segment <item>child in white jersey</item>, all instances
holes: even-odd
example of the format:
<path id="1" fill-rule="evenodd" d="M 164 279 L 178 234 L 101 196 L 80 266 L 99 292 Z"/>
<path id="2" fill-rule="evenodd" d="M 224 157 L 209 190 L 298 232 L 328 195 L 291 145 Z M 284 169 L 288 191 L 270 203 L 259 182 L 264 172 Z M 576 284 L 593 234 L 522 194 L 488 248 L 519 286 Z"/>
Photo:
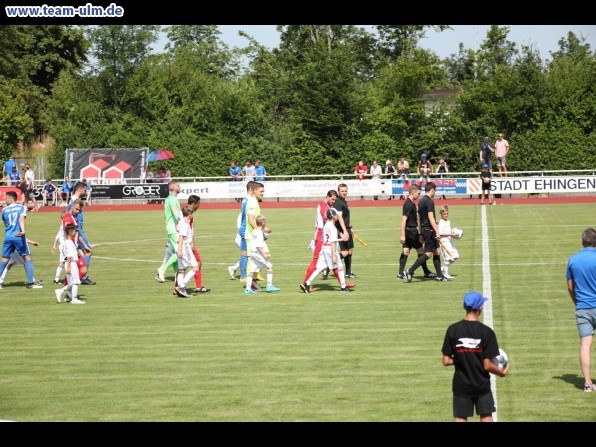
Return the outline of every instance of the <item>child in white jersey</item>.
<path id="1" fill-rule="evenodd" d="M 350 292 L 354 291 L 346 286 L 345 274 L 337 246 L 340 239 L 336 225 L 339 218 L 337 212 L 333 207 L 326 211 L 327 220 L 323 228 L 323 242 L 317 263 L 315 269 L 307 280 L 300 285 L 303 292 L 310 293 L 310 286 L 313 280 L 326 268 L 333 271 L 339 279 L 342 292 Z"/>
<path id="2" fill-rule="evenodd" d="M 182 217 L 176 226 L 178 235 L 178 244 L 177 251 L 179 268 L 177 274 L 177 285 L 174 289 L 179 297 L 187 298 L 192 296 L 186 289 L 186 285 L 195 275 L 199 269 L 199 264 L 193 252 L 192 248 L 194 236 L 194 230 L 191 224 L 191 219 L 194 208 L 189 205 L 185 205 L 181 210 Z M 186 271 L 190 266 L 190 269 L 187 273 Z"/>
<path id="3" fill-rule="evenodd" d="M 252 289 L 253 277 L 256 276 L 262 267 L 267 267 L 267 286 L 265 290 L 270 293 L 279 291 L 280 289 L 272 284 L 273 270 L 273 265 L 270 261 L 270 254 L 265 239 L 265 235 L 264 228 L 268 228 L 266 225 L 267 220 L 264 216 L 260 215 L 255 218 L 257 226 L 252 233 L 252 240 L 250 258 L 250 270 L 247 274 L 247 278 L 245 292 L 247 294 L 253 294 L 258 292 Z M 269 234 L 271 232 L 269 228 Z"/>
<path id="4" fill-rule="evenodd" d="M 438 223 L 439 236 L 440 236 L 441 253 L 443 257 L 443 264 L 442 268 L 443 276 L 449 279 L 453 279 L 453 277 L 449 275 L 448 270 L 450 265 L 454 263 L 460 256 L 458 251 L 452 241 L 453 234 L 449 217 L 449 212 L 447 204 L 440 207 L 441 220 Z"/>
<path id="5" fill-rule="evenodd" d="M 75 242 L 78 230 L 76 225 L 72 224 L 67 224 L 64 230 L 65 235 L 65 239 L 61 249 L 62 256 L 64 260 L 64 267 L 66 275 L 66 279 L 67 285 L 55 291 L 57 301 L 60 303 L 63 292 L 66 294 L 65 302 L 69 302 L 72 304 L 84 304 L 86 303 L 78 298 L 78 287 L 81 283 L 78 263 L 79 257 L 82 257 L 78 250 Z"/>
<path id="6" fill-rule="evenodd" d="M 67 211 L 62 211 L 60 219 L 61 223 L 58 231 L 55 237 L 53 245 L 51 249 L 51 253 L 55 255 L 58 244 L 58 251 L 59 261 L 55 273 L 54 284 L 58 284 L 61 283 L 60 278 L 64 265 L 64 260 L 62 256 L 62 248 L 65 240 L 64 231 L 62 223 L 62 220 Z"/>

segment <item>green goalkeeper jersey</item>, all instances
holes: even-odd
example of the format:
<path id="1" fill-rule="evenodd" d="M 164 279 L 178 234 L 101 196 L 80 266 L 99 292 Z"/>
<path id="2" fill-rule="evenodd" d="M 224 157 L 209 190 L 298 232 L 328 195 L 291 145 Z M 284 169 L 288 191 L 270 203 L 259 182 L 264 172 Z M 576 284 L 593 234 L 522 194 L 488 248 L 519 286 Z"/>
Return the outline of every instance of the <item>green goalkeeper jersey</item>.
<path id="1" fill-rule="evenodd" d="M 180 204 L 176 196 L 171 193 L 166 199 L 164 209 L 165 213 L 165 217 L 166 229 L 167 234 L 176 234 L 176 224 L 177 224 L 180 211 Z"/>

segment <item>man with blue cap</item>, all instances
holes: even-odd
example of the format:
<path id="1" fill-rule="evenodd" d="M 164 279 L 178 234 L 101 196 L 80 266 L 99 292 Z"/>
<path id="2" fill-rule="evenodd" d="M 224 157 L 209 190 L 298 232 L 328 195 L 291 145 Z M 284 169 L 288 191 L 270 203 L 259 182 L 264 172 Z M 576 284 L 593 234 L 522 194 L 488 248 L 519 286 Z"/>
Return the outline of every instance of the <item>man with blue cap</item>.
<path id="1" fill-rule="evenodd" d="M 442 362 L 444 366 L 454 366 L 455 370 L 452 382 L 453 402 L 453 414 L 455 422 L 467 422 L 468 418 L 474 416 L 474 408 L 481 422 L 494 422 L 492 413 L 496 411 L 494 398 L 491 390 L 490 373 L 503 377 L 509 372 L 510 363 L 502 370 L 491 360 L 500 354 L 496 335 L 493 329 L 479 321 L 479 317 L 488 298 L 475 291 L 470 291 L 464 295 L 463 306 L 466 312 L 465 318 L 449 326 L 446 332 L 442 349 Z"/>

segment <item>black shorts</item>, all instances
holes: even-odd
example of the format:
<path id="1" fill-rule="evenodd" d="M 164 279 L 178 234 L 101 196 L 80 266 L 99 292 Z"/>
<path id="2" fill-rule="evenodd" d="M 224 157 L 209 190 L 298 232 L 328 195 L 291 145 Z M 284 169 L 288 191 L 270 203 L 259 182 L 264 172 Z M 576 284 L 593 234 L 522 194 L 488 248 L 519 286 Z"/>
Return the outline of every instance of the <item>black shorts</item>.
<path id="1" fill-rule="evenodd" d="M 482 182 L 482 190 L 485 191 L 489 191 L 490 193 L 491 187 L 491 183 L 486 183 Z"/>
<path id="2" fill-rule="evenodd" d="M 417 228 L 410 229 L 406 228 L 405 241 L 403 247 L 410 249 L 419 249 L 422 245 Z"/>
<path id="3" fill-rule="evenodd" d="M 341 251 L 347 251 L 354 248 L 354 241 L 351 232 L 350 233 L 348 241 L 339 241 L 340 252 Z"/>
<path id="4" fill-rule="evenodd" d="M 453 417 L 466 418 L 474 416 L 474 409 L 476 409 L 476 415 L 484 415 L 493 413 L 496 410 L 492 391 L 477 397 L 453 396 Z"/>
<path id="5" fill-rule="evenodd" d="M 438 239 L 436 239 L 436 234 L 433 228 L 427 227 L 421 227 L 421 234 L 424 239 L 424 243 L 423 245 L 425 253 L 434 252 L 440 247 L 440 243 Z"/>

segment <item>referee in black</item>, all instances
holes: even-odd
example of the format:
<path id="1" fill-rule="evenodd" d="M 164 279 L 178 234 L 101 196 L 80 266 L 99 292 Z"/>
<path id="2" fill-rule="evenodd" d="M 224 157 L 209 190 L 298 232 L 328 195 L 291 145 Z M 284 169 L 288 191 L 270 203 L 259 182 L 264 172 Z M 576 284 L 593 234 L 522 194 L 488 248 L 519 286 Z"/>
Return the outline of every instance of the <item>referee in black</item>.
<path id="1" fill-rule="evenodd" d="M 341 215 L 348 233 L 348 241 L 339 241 L 339 244 L 341 256 L 344 260 L 345 268 L 345 278 L 356 278 L 356 275 L 352 271 L 352 254 L 354 246 L 353 231 L 351 224 L 349 207 L 346 199 L 348 192 L 348 187 L 344 182 L 338 185 L 337 193 L 338 191 L 338 196 L 333 206 L 340 215 Z M 339 233 L 343 231 L 338 223 L 336 223 Z"/>
<path id="2" fill-rule="evenodd" d="M 424 242 L 423 247 L 424 251 L 409 269 L 404 272 L 407 281 L 411 283 L 413 274 L 418 267 L 425 262 L 432 256 L 433 264 L 436 269 L 436 281 L 449 281 L 444 277 L 441 269 L 439 233 L 435 215 L 434 196 L 436 192 L 436 184 L 433 182 L 427 182 L 425 186 L 425 194 L 419 202 L 418 209 L 420 221 L 420 232 Z"/>
<path id="3" fill-rule="evenodd" d="M 418 227 L 418 210 L 414 201 L 418 199 L 420 195 L 421 189 L 419 185 L 412 183 L 409 189 L 409 194 L 404 203 L 402 209 L 401 231 L 400 242 L 402 245 L 402 253 L 399 260 L 399 268 L 397 276 L 398 279 L 405 279 L 404 272 L 407 260 L 411 249 L 415 249 L 420 256 L 424 251 L 420 239 L 420 235 Z M 426 262 L 422 262 L 422 266 L 425 278 L 434 278 L 436 275 L 429 270 Z"/>

